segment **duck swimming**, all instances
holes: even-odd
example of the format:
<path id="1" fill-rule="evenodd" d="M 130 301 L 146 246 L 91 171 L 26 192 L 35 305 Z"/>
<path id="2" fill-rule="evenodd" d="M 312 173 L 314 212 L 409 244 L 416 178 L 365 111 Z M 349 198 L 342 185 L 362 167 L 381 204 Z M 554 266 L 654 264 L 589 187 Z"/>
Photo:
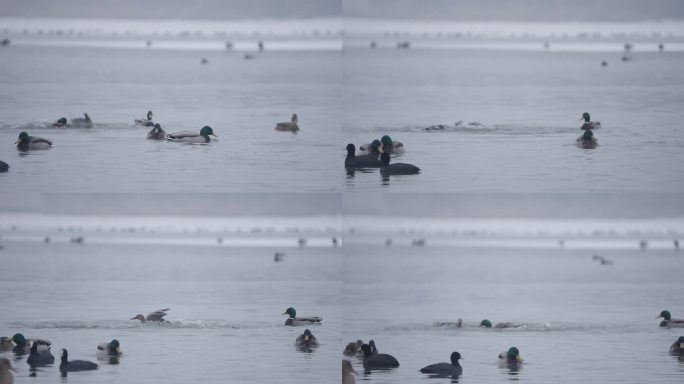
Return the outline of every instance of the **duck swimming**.
<path id="1" fill-rule="evenodd" d="M 23 334 L 17 333 L 12 337 L 12 341 L 15 345 L 12 349 L 13 353 L 20 355 L 28 353 L 33 345 L 43 346 L 49 348 L 51 344 L 50 340 L 35 339 L 26 339 Z"/>
<path id="2" fill-rule="evenodd" d="M 98 370 L 98 364 L 89 361 L 79 360 L 68 361 L 68 351 L 62 348 L 61 363 L 59 368 L 63 376 L 66 376 L 67 372 L 85 371 L 92 370 Z"/>
<path id="3" fill-rule="evenodd" d="M 0 358 L 0 384 L 14 384 L 14 370 L 9 359 L 2 357 L 4 358 Z"/>
<path id="4" fill-rule="evenodd" d="M 664 320 L 660 323 L 659 327 L 666 327 L 670 328 L 677 327 L 675 328 L 684 327 L 684 319 L 672 319 L 671 316 L 670 312 L 666 310 L 663 310 L 657 318 L 663 318 Z"/>
<path id="5" fill-rule="evenodd" d="M 405 149 L 403 143 L 391 139 L 390 135 L 384 135 L 380 140 L 381 147 L 383 152 L 392 155 L 399 155 L 405 153 Z M 365 144 L 359 147 L 359 152 L 368 152 L 371 147 L 373 143 L 369 144 Z"/>
<path id="6" fill-rule="evenodd" d="M 381 369 L 394 368 L 399 367 L 399 363 L 397 359 L 392 356 L 388 354 L 373 353 L 370 345 L 364 344 L 361 348 L 364 354 L 364 358 L 363 363 L 364 369 L 368 370 L 375 369 Z"/>
<path id="7" fill-rule="evenodd" d="M 364 344 L 362 340 L 358 339 L 356 342 L 352 342 L 348 343 L 343 352 L 344 356 L 355 356 L 360 354 L 361 350 L 361 346 Z"/>
<path id="8" fill-rule="evenodd" d="M 199 133 L 189 132 L 180 132 L 168 134 L 166 135 L 166 139 L 170 141 L 178 142 L 191 143 L 207 143 L 211 141 L 210 136 L 219 137 L 213 133 L 212 128 L 208 126 L 204 126 Z"/>
<path id="9" fill-rule="evenodd" d="M 382 144 L 380 140 L 375 139 L 369 144 L 364 144 L 359 147 L 359 153 L 362 155 L 370 155 L 376 157 L 374 158 L 379 158 L 381 154 L 384 150 Z"/>
<path id="10" fill-rule="evenodd" d="M 456 321 L 458 322 L 435 322 L 434 321 L 433 326 L 438 327 L 458 327 L 458 328 L 462 327 L 463 323 L 462 319 L 460 318 Z"/>
<path id="11" fill-rule="evenodd" d="M 438 375 L 441 376 L 457 376 L 461 375 L 463 370 L 459 363 L 459 359 L 461 359 L 461 356 L 459 352 L 453 352 L 450 357 L 451 363 L 438 363 L 426 366 L 419 371 L 423 373 Z"/>
<path id="12" fill-rule="evenodd" d="M 3 336 L 1 337 L 0 338 L 0 351 L 9 351 L 13 349 L 14 344 L 11 337 Z"/>
<path id="13" fill-rule="evenodd" d="M 285 325 L 290 326 L 312 325 L 321 324 L 322 318 L 317 316 L 311 317 L 297 317 L 295 308 L 290 307 L 281 315 L 289 315 L 288 319 L 286 319 Z"/>
<path id="14" fill-rule="evenodd" d="M 381 156 L 381 160 L 383 164 L 380 168 L 380 172 L 383 176 L 396 175 L 407 175 L 418 174 L 422 171 L 417 167 L 411 164 L 401 163 L 390 164 L 390 157 L 388 153 L 384 152 Z"/>
<path id="15" fill-rule="evenodd" d="M 589 149 L 594 148 L 598 145 L 598 141 L 594 135 L 592 130 L 585 130 L 583 134 L 579 137 L 577 139 L 577 145 L 581 147 L 582 148 Z"/>
<path id="16" fill-rule="evenodd" d="M 64 117 L 60 118 L 56 121 L 56 122 L 51 125 L 54 127 L 59 128 L 63 128 L 68 126 L 68 122 L 66 118 Z"/>
<path id="17" fill-rule="evenodd" d="M 167 308 L 165 309 L 161 309 L 148 314 L 146 317 L 141 314 L 138 314 L 129 320 L 139 320 L 144 323 L 145 322 L 156 322 L 169 323 L 164 318 L 167 314 L 166 312 L 171 309 Z"/>
<path id="18" fill-rule="evenodd" d="M 296 340 L 296 346 L 304 349 L 315 348 L 319 346 L 319 343 L 317 339 L 311 332 L 309 329 L 306 329 L 303 334 L 299 335 Z"/>
<path id="19" fill-rule="evenodd" d="M 669 351 L 670 354 L 682 357 L 684 356 L 684 336 L 681 336 L 670 346 Z"/>
<path id="20" fill-rule="evenodd" d="M 347 360 L 342 360 L 342 384 L 355 384 L 355 374 L 359 374 L 354 369 L 352 364 L 351 361 Z"/>
<path id="21" fill-rule="evenodd" d="M 146 117 L 146 118 L 139 119 L 135 119 L 133 123 L 143 126 L 154 126 L 153 119 L 153 115 L 152 111 L 148 111 Z"/>
<path id="22" fill-rule="evenodd" d="M 383 166 L 381 160 L 376 157 L 372 155 L 363 155 L 355 156 L 355 146 L 351 143 L 346 146 L 347 154 L 345 161 L 345 168 L 358 168 L 379 167 Z"/>
<path id="23" fill-rule="evenodd" d="M 84 128 L 91 128 L 93 127 L 93 123 L 91 119 L 87 113 L 84 113 L 84 118 L 74 118 L 71 120 L 71 124 L 73 127 Z"/>
<path id="24" fill-rule="evenodd" d="M 105 353 L 110 356 L 119 356 L 122 354 L 119 341 L 115 339 L 114 339 L 107 343 L 102 343 L 97 346 L 98 351 L 101 351 Z"/>
<path id="25" fill-rule="evenodd" d="M 590 115 L 588 112 L 584 112 L 582 116 L 579 120 L 584 120 L 584 122 L 581 128 L 583 130 L 588 130 L 597 129 L 601 128 L 601 123 L 597 121 L 595 122 L 590 121 Z"/>
<path id="26" fill-rule="evenodd" d="M 298 117 L 296 113 L 292 115 L 291 120 L 290 122 L 281 122 L 276 124 L 275 130 L 280 131 L 285 131 L 296 132 L 299 130 L 298 123 Z"/>
<path id="27" fill-rule="evenodd" d="M 54 363 L 54 357 L 51 353 L 49 348 L 42 346 L 40 349 L 38 343 L 34 342 L 30 349 L 29 355 L 26 361 L 31 367 L 49 365 Z"/>
<path id="28" fill-rule="evenodd" d="M 163 140 L 165 139 L 167 134 L 166 133 L 159 124 L 154 124 L 154 127 L 149 132 L 147 135 L 147 139 L 152 140 Z"/>
<path id="29" fill-rule="evenodd" d="M 17 149 L 21 151 L 38 150 L 42 150 L 51 148 L 52 144 L 50 140 L 43 138 L 35 136 L 31 136 L 26 132 L 24 131 L 19 134 L 18 139 L 15 143 L 17 145 Z"/>
<path id="30" fill-rule="evenodd" d="M 493 327 L 492 324 L 489 320 L 485 319 L 483 320 L 482 320 L 479 326 L 481 327 L 488 328 L 495 328 L 499 329 L 508 328 L 518 328 L 522 326 L 522 325 L 509 322 L 506 322 L 496 323 Z"/>
<path id="31" fill-rule="evenodd" d="M 498 355 L 500 362 L 503 363 L 509 367 L 513 368 L 514 367 L 519 367 L 523 363 L 523 359 L 520 355 L 518 348 L 512 346 L 507 352 L 503 352 Z"/>

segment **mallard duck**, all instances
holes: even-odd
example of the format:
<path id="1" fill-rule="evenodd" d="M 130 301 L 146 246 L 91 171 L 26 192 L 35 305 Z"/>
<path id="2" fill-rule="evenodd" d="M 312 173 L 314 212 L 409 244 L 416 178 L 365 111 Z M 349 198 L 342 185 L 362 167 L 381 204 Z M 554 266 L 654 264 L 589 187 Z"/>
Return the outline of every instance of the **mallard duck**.
<path id="1" fill-rule="evenodd" d="M 342 384 L 355 384 L 355 374 L 359 374 L 354 369 L 352 364 L 351 361 L 347 360 L 342 360 Z"/>
<path id="2" fill-rule="evenodd" d="M 370 370 L 371 369 L 379 369 L 394 368 L 399 367 L 399 363 L 397 359 L 392 356 L 388 354 L 372 353 L 372 347 L 368 344 L 364 344 L 361 348 L 364 354 L 364 358 L 363 363 L 364 369 Z"/>
<path id="3" fill-rule="evenodd" d="M 398 163 L 390 164 L 390 157 L 388 153 L 384 152 L 381 156 L 381 160 L 383 164 L 380 168 L 380 172 L 383 176 L 396 175 L 409 175 L 418 174 L 422 171 L 418 167 L 411 164 L 402 163 Z"/>
<path id="4" fill-rule="evenodd" d="M 295 308 L 290 307 L 281 315 L 289 315 L 288 319 L 286 319 L 285 325 L 291 326 L 312 325 L 321 324 L 322 318 L 317 316 L 311 317 L 297 317 Z"/>
<path id="5" fill-rule="evenodd" d="M 522 326 L 521 324 L 518 324 L 510 322 L 504 322 L 496 323 L 494 326 L 489 320 L 485 319 L 483 320 L 482 320 L 479 326 L 481 327 L 488 328 L 496 328 L 500 329 L 507 328 L 518 328 Z"/>
<path id="6" fill-rule="evenodd" d="M 362 340 L 358 339 L 356 342 L 352 342 L 348 343 L 343 352 L 344 356 L 355 356 L 361 353 L 361 346 L 364 344 Z"/>
<path id="7" fill-rule="evenodd" d="M 345 161 L 345 168 L 358 168 L 379 167 L 383 166 L 381 160 L 376 157 L 372 155 L 365 155 L 355 156 L 355 146 L 351 143 L 346 146 L 347 154 Z"/>
<path id="8" fill-rule="evenodd" d="M 296 113 L 292 115 L 291 120 L 290 122 L 281 122 L 276 124 L 275 130 L 280 131 L 286 131 L 295 132 L 299 130 L 298 123 L 298 117 Z"/>
<path id="9" fill-rule="evenodd" d="M 390 135 L 384 135 L 380 140 L 381 147 L 384 153 L 388 153 L 392 155 L 399 155 L 405 153 L 405 149 L 403 143 L 391 139 Z M 374 143 L 369 144 L 365 144 L 359 147 L 359 153 L 368 152 Z"/>
<path id="10" fill-rule="evenodd" d="M 71 124 L 73 127 L 82 128 L 91 128 L 93 127 L 93 123 L 91 119 L 87 113 L 84 113 L 84 118 L 74 118 L 71 120 Z"/>
<path id="11" fill-rule="evenodd" d="M 670 354 L 680 356 L 680 357 L 684 356 L 684 336 L 681 336 L 670 346 L 669 351 Z"/>
<path id="12" fill-rule="evenodd" d="M 143 126 L 154 126 L 153 119 L 153 115 L 152 111 L 148 111 L 146 118 L 136 119 L 135 118 L 134 123 Z"/>
<path id="13" fill-rule="evenodd" d="M 29 355 L 26 361 L 31 367 L 47 365 L 53 364 L 55 360 L 48 347 L 43 347 L 39 348 L 39 343 L 34 342 L 30 349 Z"/>
<path id="14" fill-rule="evenodd" d="M 670 312 L 666 310 L 663 310 L 657 318 L 663 318 L 664 320 L 660 323 L 659 327 L 666 327 L 670 328 L 677 327 L 675 328 L 684 327 L 684 319 L 672 319 Z"/>
<path id="15" fill-rule="evenodd" d="M 166 133 L 159 124 L 154 124 L 154 127 L 149 132 L 147 135 L 147 139 L 154 140 L 163 140 L 165 139 L 167 135 Z"/>
<path id="16" fill-rule="evenodd" d="M 178 142 L 191 143 L 207 143 L 211 141 L 210 136 L 219 137 L 213 133 L 212 128 L 208 126 L 204 126 L 199 133 L 189 132 L 180 132 L 168 134 L 166 136 L 167 140 Z"/>
<path id="17" fill-rule="evenodd" d="M 16 354 L 24 354 L 29 353 L 32 346 L 34 345 L 41 346 L 49 348 L 51 344 L 50 340 L 36 339 L 26 339 L 23 334 L 19 333 L 12 336 L 12 341 L 15 345 L 11 350 Z"/>
<path id="18" fill-rule="evenodd" d="M 98 369 L 98 364 L 88 361 L 80 360 L 76 360 L 68 361 L 68 352 L 66 349 L 62 349 L 61 362 L 59 368 L 63 376 L 66 376 L 67 371 L 68 372 L 85 371 Z"/>
<path id="19" fill-rule="evenodd" d="M 598 145 L 598 141 L 594 135 L 592 130 L 585 130 L 583 134 L 577 138 L 577 145 L 583 148 L 594 148 Z"/>
<path id="20" fill-rule="evenodd" d="M 583 130 L 590 130 L 597 129 L 601 128 L 601 123 L 598 121 L 594 122 L 590 121 L 590 115 L 588 112 L 584 112 L 582 116 L 579 120 L 581 121 L 584 120 L 584 122 L 581 128 Z"/>
<path id="21" fill-rule="evenodd" d="M 500 362 L 510 367 L 516 367 L 522 364 L 523 360 L 519 352 L 518 348 L 514 347 L 510 347 L 508 351 L 500 353 L 498 356 Z"/>
<path id="22" fill-rule="evenodd" d="M 450 357 L 451 363 L 438 363 L 426 366 L 419 371 L 423 373 L 438 375 L 443 376 L 458 376 L 462 374 L 462 368 L 459 363 L 459 359 L 461 359 L 461 356 L 459 352 L 453 352 Z"/>
<path id="23" fill-rule="evenodd" d="M 171 309 L 167 308 L 165 309 L 161 309 L 148 314 L 146 317 L 141 314 L 138 314 L 129 320 L 139 320 L 142 322 L 163 322 L 161 323 L 168 322 L 164 318 L 167 314 L 166 312 Z"/>
<path id="24" fill-rule="evenodd" d="M 14 345 L 12 338 L 6 336 L 2 336 L 1 338 L 0 336 L 0 351 L 8 351 L 12 349 Z"/>
<path id="25" fill-rule="evenodd" d="M 51 125 L 54 127 L 59 128 L 63 128 L 68 126 L 68 122 L 66 118 L 64 117 L 60 118 L 56 121 L 56 122 Z"/>
<path id="26" fill-rule="evenodd" d="M 2 357 L 0 360 L 0 384 L 14 384 L 14 370 L 9 359 Z"/>
<path id="27" fill-rule="evenodd" d="M 375 139 L 369 144 L 364 144 L 359 147 L 359 151 L 360 155 L 368 155 L 376 157 L 374 158 L 379 158 L 381 154 L 384 150 L 382 144 L 380 140 Z"/>
<path id="28" fill-rule="evenodd" d="M 318 347 L 319 345 L 317 338 L 313 335 L 309 329 L 306 329 L 303 334 L 299 335 L 296 340 L 296 345 L 300 348 L 305 348 L 305 349 Z"/>
<path id="29" fill-rule="evenodd" d="M 122 354 L 119 341 L 116 339 L 114 339 L 109 342 L 102 343 L 97 346 L 98 351 L 105 353 L 110 356 L 119 356 Z"/>
<path id="30" fill-rule="evenodd" d="M 31 136 L 26 132 L 24 131 L 19 134 L 18 139 L 15 143 L 17 145 L 17 149 L 21 151 L 38 150 L 42 150 L 51 148 L 52 144 L 50 140 L 43 138 L 35 136 Z"/>

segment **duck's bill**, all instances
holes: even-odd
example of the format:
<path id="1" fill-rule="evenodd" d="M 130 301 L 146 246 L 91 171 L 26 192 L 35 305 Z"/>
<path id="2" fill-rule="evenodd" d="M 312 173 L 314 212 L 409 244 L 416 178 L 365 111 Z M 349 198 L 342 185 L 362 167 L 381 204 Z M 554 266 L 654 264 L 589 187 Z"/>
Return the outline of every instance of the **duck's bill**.
<path id="1" fill-rule="evenodd" d="M 212 134 L 209 135 L 212 136 L 216 138 L 218 138 L 218 135 Z"/>
<path id="2" fill-rule="evenodd" d="M 584 120 L 584 117 L 581 117 L 577 120 L 581 121 Z"/>
<path id="3" fill-rule="evenodd" d="M 684 343 L 680 343 L 679 345 L 680 349 L 684 349 Z"/>
<path id="4" fill-rule="evenodd" d="M 309 341 L 309 336 L 307 335 L 305 335 L 304 338 L 305 341 Z"/>
<path id="5" fill-rule="evenodd" d="M 287 315 L 287 312 L 285 312 L 280 315 L 282 316 L 283 315 Z"/>
<path id="6" fill-rule="evenodd" d="M 516 356 L 516 361 L 519 363 L 523 362 L 523 358 L 519 355 Z"/>
<path id="7" fill-rule="evenodd" d="M 117 347 L 115 351 L 117 354 L 121 354 L 121 350 L 120 347 Z"/>
<path id="8" fill-rule="evenodd" d="M 18 139 L 15 143 L 15 145 L 22 143 L 20 142 L 22 141 Z"/>

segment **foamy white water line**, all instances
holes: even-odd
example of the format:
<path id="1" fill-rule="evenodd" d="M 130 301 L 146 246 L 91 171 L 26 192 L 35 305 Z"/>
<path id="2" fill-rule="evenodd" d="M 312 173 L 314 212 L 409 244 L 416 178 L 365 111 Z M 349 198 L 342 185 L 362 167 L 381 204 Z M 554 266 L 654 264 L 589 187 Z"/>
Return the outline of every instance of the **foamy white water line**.
<path id="1" fill-rule="evenodd" d="M 148 47 L 145 41 L 135 40 L 108 40 L 100 39 L 96 40 L 70 39 L 20 39 L 12 42 L 13 45 L 22 46 L 47 47 L 66 47 L 89 48 L 122 49 L 181 51 L 226 51 L 226 40 L 195 40 L 191 41 L 183 40 L 155 40 L 152 46 Z M 342 43 L 338 40 L 329 39 L 327 40 L 270 40 L 266 43 L 268 51 L 342 51 Z M 258 51 L 257 40 L 234 41 L 231 51 L 252 52 Z"/>

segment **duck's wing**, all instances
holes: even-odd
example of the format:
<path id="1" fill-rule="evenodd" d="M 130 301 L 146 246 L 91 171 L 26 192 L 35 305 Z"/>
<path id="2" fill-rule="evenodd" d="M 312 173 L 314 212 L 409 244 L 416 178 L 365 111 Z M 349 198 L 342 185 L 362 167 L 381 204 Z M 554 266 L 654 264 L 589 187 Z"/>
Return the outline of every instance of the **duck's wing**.
<path id="1" fill-rule="evenodd" d="M 199 133 L 186 131 L 181 131 L 183 132 L 170 133 L 166 135 L 167 138 L 171 140 L 176 140 L 185 138 L 190 137 L 196 137 L 200 136 Z"/>
<path id="2" fill-rule="evenodd" d="M 52 141 L 49 140 L 44 138 L 35 136 L 31 136 L 30 143 L 46 143 L 50 145 L 52 145 Z"/>
<path id="3" fill-rule="evenodd" d="M 170 310 L 170 308 L 165 308 L 167 309 L 163 309 L 157 310 L 147 315 L 146 321 L 162 321 L 164 316 L 168 315 L 167 314 L 166 312 Z"/>
<path id="4" fill-rule="evenodd" d="M 317 323 L 322 321 L 322 318 L 317 316 L 313 316 L 311 317 L 297 317 L 296 319 L 297 321 L 312 322 Z"/>

